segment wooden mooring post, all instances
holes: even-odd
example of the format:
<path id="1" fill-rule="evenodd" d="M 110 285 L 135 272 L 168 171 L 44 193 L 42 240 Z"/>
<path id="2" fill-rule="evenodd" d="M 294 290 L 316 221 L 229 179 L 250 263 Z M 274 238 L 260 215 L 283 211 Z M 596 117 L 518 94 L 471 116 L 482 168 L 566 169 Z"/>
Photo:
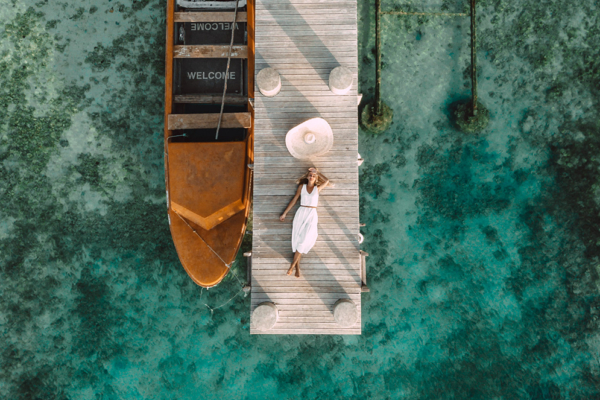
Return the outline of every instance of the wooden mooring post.
<path id="1" fill-rule="evenodd" d="M 477 115 L 477 68 L 476 45 L 476 7 L 475 9 L 476 0 L 471 0 L 471 69 L 472 91 L 472 115 L 475 116 Z"/>

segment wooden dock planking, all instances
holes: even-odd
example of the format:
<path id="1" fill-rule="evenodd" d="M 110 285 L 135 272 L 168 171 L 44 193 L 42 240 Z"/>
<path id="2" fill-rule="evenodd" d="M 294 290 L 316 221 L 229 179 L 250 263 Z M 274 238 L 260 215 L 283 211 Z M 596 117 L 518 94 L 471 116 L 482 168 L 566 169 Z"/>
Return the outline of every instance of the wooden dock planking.
<path id="1" fill-rule="evenodd" d="M 273 67 L 281 74 L 282 90 L 276 97 L 268 98 L 255 91 L 254 120 L 255 137 L 254 182 L 253 196 L 254 216 L 252 262 L 252 312 L 261 302 L 270 301 L 277 305 L 279 312 L 278 323 L 269 331 L 250 330 L 252 334 L 361 334 L 361 269 L 358 239 L 359 227 L 357 150 L 358 146 L 357 77 L 357 0 L 255 0 L 255 67 L 257 72 L 266 67 Z M 289 213 L 285 223 L 277 219 L 295 192 L 294 180 L 313 165 L 337 184 L 322 191 L 319 202 L 319 237 L 314 247 L 301 261 L 302 278 L 285 276 L 291 260 L 291 227 L 297 206 Z M 285 134 L 294 126 L 312 117 L 322 117 L 330 123 L 334 133 L 334 145 L 330 152 L 310 162 L 295 159 L 289 154 L 285 145 Z M 342 64 L 354 73 L 354 84 L 349 94 L 341 96 L 333 94 L 328 88 L 328 78 L 331 70 Z M 359 318 L 354 326 L 345 329 L 336 323 L 333 316 L 333 306 L 340 299 L 350 299 L 357 305 Z"/>

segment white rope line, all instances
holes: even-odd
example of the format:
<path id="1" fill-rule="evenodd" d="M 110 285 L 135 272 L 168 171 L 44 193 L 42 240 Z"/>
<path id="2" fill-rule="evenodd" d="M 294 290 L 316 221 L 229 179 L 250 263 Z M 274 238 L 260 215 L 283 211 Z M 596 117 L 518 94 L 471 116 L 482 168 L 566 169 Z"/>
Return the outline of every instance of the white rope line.
<path id="1" fill-rule="evenodd" d="M 231 298 L 226 302 L 217 307 L 213 308 L 212 308 L 207 304 L 206 303 L 204 304 L 211 312 L 211 317 L 214 311 L 214 310 L 218 309 L 224 306 L 230 302 L 234 299 L 239 295 L 239 293 L 243 291 L 243 288 L 239 288 L 241 289 Z"/>
<path id="2" fill-rule="evenodd" d="M 236 0 L 235 5 L 234 19 L 233 20 L 231 38 L 228 55 L 227 65 L 224 83 L 224 87 L 222 99 L 221 107 L 215 139 L 216 141 L 218 138 L 219 132 L 222 120 L 223 113 L 224 109 L 225 99 L 227 87 L 229 73 L 232 49 L 234 41 L 234 36 L 237 18 L 238 8 L 238 1 Z"/>
<path id="3" fill-rule="evenodd" d="M 190 225 L 183 217 L 173 210 L 174 213 L 179 216 L 180 219 L 200 238 L 207 246 L 223 263 L 229 270 L 231 266 L 233 262 L 229 264 L 227 264 L 213 248 L 199 235 L 195 229 L 190 226 Z"/>

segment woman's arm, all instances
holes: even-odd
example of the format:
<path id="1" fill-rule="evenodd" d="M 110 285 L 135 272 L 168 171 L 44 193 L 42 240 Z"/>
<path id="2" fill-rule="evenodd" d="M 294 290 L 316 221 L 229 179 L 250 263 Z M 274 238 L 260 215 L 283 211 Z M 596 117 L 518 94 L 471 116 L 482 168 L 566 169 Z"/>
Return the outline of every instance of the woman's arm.
<path id="1" fill-rule="evenodd" d="M 296 193 L 292 199 L 279 219 L 283 222 L 284 221 L 287 214 L 293 206 L 294 206 L 301 194 L 302 186 L 302 184 L 300 184 L 297 189 Z"/>
<path id="2" fill-rule="evenodd" d="M 324 183 L 319 186 L 318 187 L 319 192 L 327 186 L 329 185 L 330 181 L 329 179 L 319 172 L 317 171 L 318 176 L 325 181 L 324 182 Z"/>

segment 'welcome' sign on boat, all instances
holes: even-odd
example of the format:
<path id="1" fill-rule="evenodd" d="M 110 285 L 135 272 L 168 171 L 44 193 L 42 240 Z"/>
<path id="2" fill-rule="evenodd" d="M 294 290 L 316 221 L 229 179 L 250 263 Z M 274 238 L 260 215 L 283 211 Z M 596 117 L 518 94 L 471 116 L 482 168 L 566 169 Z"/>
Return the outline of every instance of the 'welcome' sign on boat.
<path id="1" fill-rule="evenodd" d="M 178 81 L 181 87 L 177 89 L 183 94 L 209 93 L 216 94 L 222 93 L 224 82 L 226 75 L 227 59 L 179 59 L 177 65 L 179 70 L 180 78 Z M 243 69 L 243 60 L 232 58 L 228 75 L 227 94 L 242 94 L 244 82 L 242 77 Z"/>

